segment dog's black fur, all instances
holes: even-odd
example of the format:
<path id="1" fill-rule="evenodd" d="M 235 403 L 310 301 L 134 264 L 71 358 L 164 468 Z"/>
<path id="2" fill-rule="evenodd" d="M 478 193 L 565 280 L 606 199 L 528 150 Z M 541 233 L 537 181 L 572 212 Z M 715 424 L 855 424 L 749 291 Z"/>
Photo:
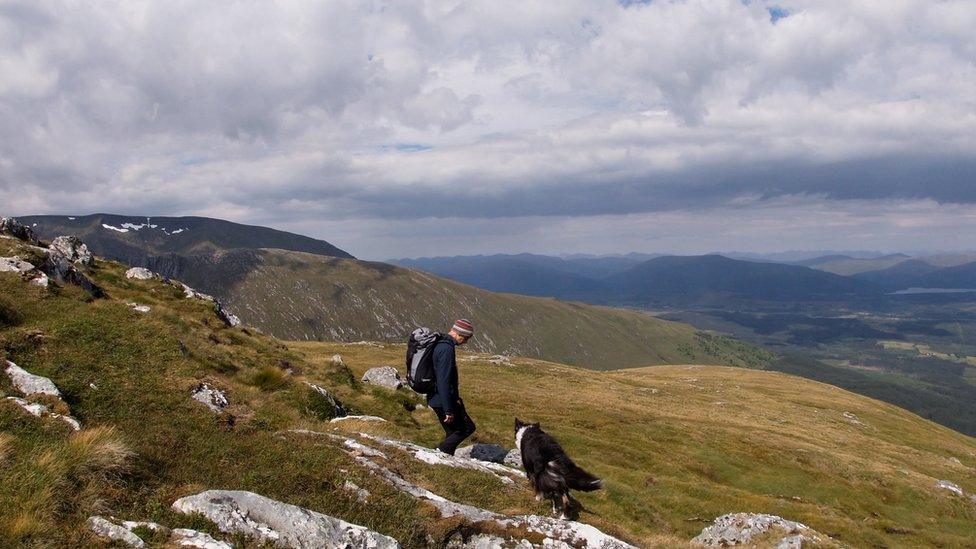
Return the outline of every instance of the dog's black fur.
<path id="1" fill-rule="evenodd" d="M 602 487 L 602 480 L 587 472 L 573 462 L 554 438 L 543 431 L 537 423 L 531 424 L 522 422 L 516 417 L 515 422 L 516 443 L 520 452 L 523 466 L 537 499 L 545 498 L 551 500 L 554 514 L 558 511 L 561 518 L 576 519 L 581 505 L 570 495 L 570 490 L 593 491 Z M 520 441 L 518 434 L 524 428 Z"/>

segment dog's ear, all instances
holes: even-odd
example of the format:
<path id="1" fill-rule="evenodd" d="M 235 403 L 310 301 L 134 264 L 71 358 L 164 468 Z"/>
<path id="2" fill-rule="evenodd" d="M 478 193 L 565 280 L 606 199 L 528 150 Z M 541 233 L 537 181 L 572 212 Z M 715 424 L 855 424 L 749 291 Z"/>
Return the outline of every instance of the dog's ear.
<path id="1" fill-rule="evenodd" d="M 520 427 L 524 426 L 524 422 L 523 424 L 516 416 L 515 421 L 515 428 L 517 431 Z"/>

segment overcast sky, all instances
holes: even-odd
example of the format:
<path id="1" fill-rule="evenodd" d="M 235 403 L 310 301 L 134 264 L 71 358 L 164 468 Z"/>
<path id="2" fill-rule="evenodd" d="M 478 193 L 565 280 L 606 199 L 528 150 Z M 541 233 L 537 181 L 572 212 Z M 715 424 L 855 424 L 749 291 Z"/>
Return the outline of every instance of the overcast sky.
<path id="1" fill-rule="evenodd" d="M 550 253 L 769 251 L 798 249 L 961 250 L 976 247 L 976 0 L 657 1 L 279 2 L 61 2 L 0 0 L 0 214 L 69 214 L 206 215 L 319 236 L 363 258 L 527 251 Z"/>

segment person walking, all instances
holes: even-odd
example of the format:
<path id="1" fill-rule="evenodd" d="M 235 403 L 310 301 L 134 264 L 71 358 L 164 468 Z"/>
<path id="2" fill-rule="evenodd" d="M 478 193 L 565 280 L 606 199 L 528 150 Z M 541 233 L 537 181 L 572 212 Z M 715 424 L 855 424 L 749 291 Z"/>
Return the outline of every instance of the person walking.
<path id="1" fill-rule="evenodd" d="M 467 319 L 459 319 L 453 325 L 447 337 L 442 338 L 435 344 L 432 357 L 435 375 L 436 387 L 435 392 L 427 395 L 427 403 L 435 412 L 445 433 L 445 437 L 437 449 L 452 456 L 461 442 L 475 432 L 476 426 L 467 413 L 459 392 L 459 384 L 456 357 L 456 346 L 463 345 L 473 336 L 474 330 L 473 326 Z"/>

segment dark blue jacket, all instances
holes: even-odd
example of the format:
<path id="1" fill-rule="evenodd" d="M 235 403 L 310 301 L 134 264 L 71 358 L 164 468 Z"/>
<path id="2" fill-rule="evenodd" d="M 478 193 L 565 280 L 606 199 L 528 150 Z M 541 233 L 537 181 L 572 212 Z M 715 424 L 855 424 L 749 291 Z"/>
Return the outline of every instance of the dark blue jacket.
<path id="1" fill-rule="evenodd" d="M 460 396 L 455 348 L 456 342 L 449 335 L 435 343 L 432 356 L 436 383 L 436 393 L 427 395 L 428 406 L 442 408 L 445 414 L 453 414 Z"/>

